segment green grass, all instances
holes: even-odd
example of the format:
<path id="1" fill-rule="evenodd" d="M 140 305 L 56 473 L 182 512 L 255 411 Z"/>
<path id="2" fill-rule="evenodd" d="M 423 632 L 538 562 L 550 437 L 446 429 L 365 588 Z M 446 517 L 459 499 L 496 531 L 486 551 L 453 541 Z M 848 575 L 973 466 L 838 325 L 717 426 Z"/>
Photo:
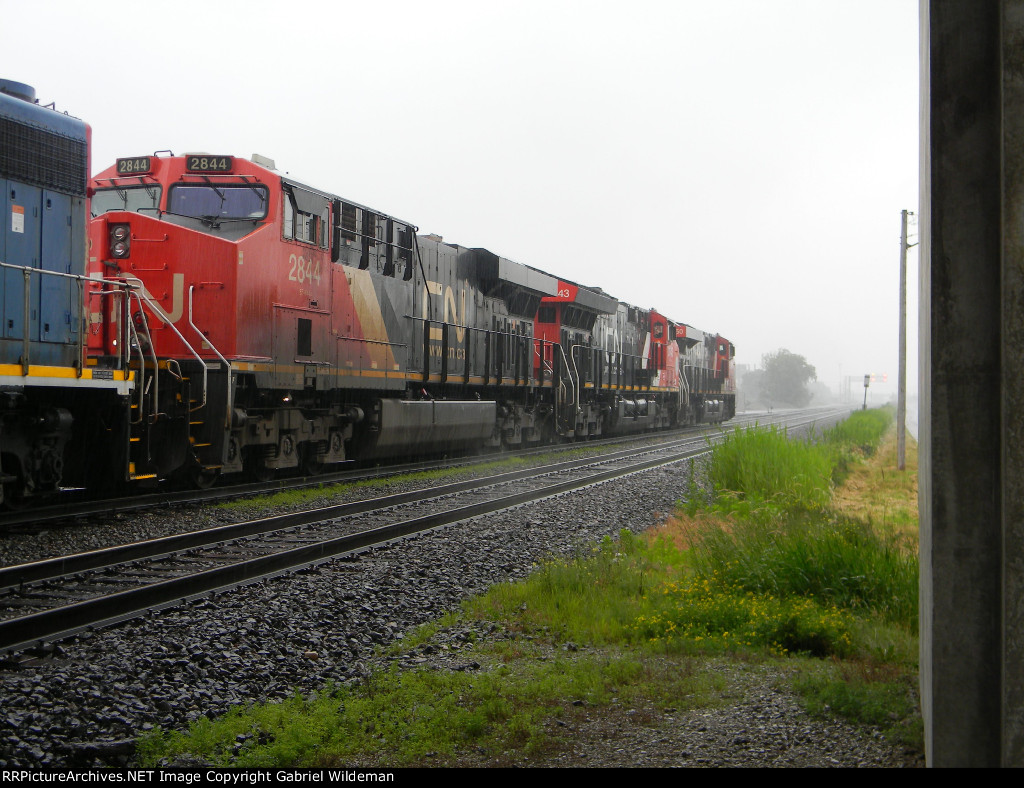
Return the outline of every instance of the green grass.
<path id="1" fill-rule="evenodd" d="M 826 440 L 834 444 L 838 444 L 859 449 L 869 455 L 873 453 L 894 420 L 893 408 L 888 407 L 878 409 L 855 411 L 849 417 L 825 433 Z"/>
<path id="2" fill-rule="evenodd" d="M 896 631 L 884 637 L 899 639 L 898 629 L 916 626 L 902 611 L 894 611 L 879 580 L 867 569 L 867 577 L 853 575 L 865 565 L 861 552 L 853 546 L 830 557 L 831 561 L 819 568 L 799 535 L 792 538 L 791 552 L 799 556 L 803 544 L 806 571 L 795 570 L 760 547 L 773 539 L 761 540 L 747 554 L 719 530 L 710 528 L 696 537 L 690 550 L 680 551 L 665 537 L 649 541 L 624 531 L 618 541 L 605 540 L 590 556 L 547 564 L 523 582 L 498 586 L 466 606 L 469 613 L 481 619 L 504 621 L 519 632 L 544 632 L 556 640 L 582 641 L 602 645 L 625 645 L 656 653 L 721 653 L 744 646 L 766 654 L 806 653 L 821 656 L 846 656 L 873 651 L 877 645 L 859 639 L 859 618 L 880 619 Z M 723 560 L 722 548 L 708 543 L 724 538 L 729 560 Z M 844 534 L 837 539 L 822 539 L 826 548 L 842 542 Z"/>
<path id="3" fill-rule="evenodd" d="M 498 629 L 460 654 L 482 666 L 474 671 L 391 669 L 359 685 L 339 687 L 318 696 L 236 711 L 216 721 L 201 720 L 187 733 L 152 733 L 140 743 L 139 760 L 147 766 L 184 751 L 218 764 L 257 766 L 410 765 L 543 764 L 547 756 L 568 748 L 575 715 L 600 712 L 614 716 L 621 703 L 648 709 L 685 709 L 716 704 L 731 690 L 719 672 L 701 668 L 711 659 L 739 659 L 751 666 L 782 660 L 796 674 L 793 683 L 811 712 L 882 727 L 894 740 L 921 747 L 920 718 L 916 711 L 917 559 L 905 535 L 832 507 L 836 463 L 878 466 L 889 453 L 864 450 L 865 434 L 880 429 L 885 417 L 865 415 L 864 425 L 828 431 L 813 442 L 791 441 L 779 430 L 746 430 L 714 451 L 711 471 L 716 493 L 685 506 L 666 525 L 639 536 L 628 532 L 604 540 L 583 557 L 548 561 L 522 582 L 499 585 L 440 620 L 424 626 L 387 650 L 392 658 L 428 648 L 444 628 Z M 901 480 L 891 488 L 894 498 L 910 498 L 912 489 Z"/>
<path id="4" fill-rule="evenodd" d="M 772 426 L 743 428 L 727 435 L 722 442 L 714 446 L 709 476 L 721 507 L 731 508 L 730 504 L 737 504 L 742 508 L 749 508 L 749 504 L 787 509 L 797 507 L 820 509 L 828 504 L 833 469 L 834 449 L 831 445 L 790 440 L 786 430 Z"/>
<path id="5" fill-rule="evenodd" d="M 652 666 L 627 654 L 606 653 L 560 655 L 529 641 L 494 641 L 473 657 L 490 662 L 486 673 L 391 669 L 356 687 L 338 688 L 309 699 L 296 696 L 286 702 L 235 710 L 217 721 L 200 720 L 186 733 L 154 733 L 140 741 L 138 759 L 143 765 L 156 766 L 165 757 L 185 751 L 217 765 L 260 767 L 276 766 L 411 765 L 452 763 L 465 751 L 501 758 L 503 753 L 540 757 L 564 744 L 565 729 L 553 721 L 571 721 L 590 709 L 655 695 L 661 704 L 681 709 L 697 704 L 722 684 L 718 678 L 700 674 L 690 665 Z"/>
<path id="6" fill-rule="evenodd" d="M 713 578 L 720 587 L 741 592 L 782 597 L 807 597 L 854 612 L 878 615 L 896 624 L 917 630 L 918 568 L 916 556 L 906 552 L 897 541 L 874 531 L 864 522 L 842 516 L 796 510 L 768 527 L 755 520 L 733 520 L 728 528 L 712 527 L 704 530 L 692 550 L 694 567 L 699 577 Z"/>
<path id="7" fill-rule="evenodd" d="M 685 509 L 690 517 L 703 509 L 726 519 L 700 520 L 692 547 L 693 565 L 698 577 L 714 578 L 721 587 L 746 593 L 809 597 L 856 612 L 871 612 L 913 630 L 917 627 L 918 569 L 916 554 L 906 549 L 905 541 L 873 528 L 871 522 L 843 514 L 832 507 L 833 480 L 838 466 L 849 464 L 850 449 L 871 454 L 892 422 L 890 409 L 857 412 L 816 441 L 793 441 L 778 429 L 754 427 L 738 431 L 713 449 L 710 476 L 715 491 L 710 501 L 695 496 Z"/>
<path id="8" fill-rule="evenodd" d="M 918 711 L 918 690 L 916 673 L 902 669 L 897 665 L 868 661 L 842 662 L 818 661 L 805 663 L 793 682 L 795 688 L 803 697 L 805 705 L 811 712 L 822 716 L 837 715 L 856 723 L 878 727 L 885 731 L 889 738 L 902 744 L 920 749 L 923 738 L 923 723 Z"/>

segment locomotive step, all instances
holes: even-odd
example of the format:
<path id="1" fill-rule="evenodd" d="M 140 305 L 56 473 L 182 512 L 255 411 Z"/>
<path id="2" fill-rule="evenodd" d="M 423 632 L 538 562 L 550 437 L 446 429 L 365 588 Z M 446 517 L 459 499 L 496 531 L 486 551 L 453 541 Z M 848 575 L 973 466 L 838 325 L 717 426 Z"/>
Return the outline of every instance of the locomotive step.
<path id="1" fill-rule="evenodd" d="M 135 462 L 129 462 L 129 480 L 133 481 L 140 480 L 157 478 L 155 473 L 143 474 L 136 474 L 135 469 Z"/>

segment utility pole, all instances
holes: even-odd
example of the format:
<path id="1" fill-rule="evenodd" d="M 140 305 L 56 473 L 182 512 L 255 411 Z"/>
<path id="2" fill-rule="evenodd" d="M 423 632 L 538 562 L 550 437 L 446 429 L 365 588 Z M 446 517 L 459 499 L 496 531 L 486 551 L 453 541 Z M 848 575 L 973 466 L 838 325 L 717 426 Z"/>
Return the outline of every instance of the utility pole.
<path id="1" fill-rule="evenodd" d="M 906 399 L 906 299 L 907 295 L 906 266 L 907 250 L 911 247 L 908 243 L 908 217 L 913 213 L 903 209 L 901 216 L 900 268 L 899 321 L 899 358 L 898 381 L 897 424 L 897 466 L 900 471 L 905 471 Z"/>

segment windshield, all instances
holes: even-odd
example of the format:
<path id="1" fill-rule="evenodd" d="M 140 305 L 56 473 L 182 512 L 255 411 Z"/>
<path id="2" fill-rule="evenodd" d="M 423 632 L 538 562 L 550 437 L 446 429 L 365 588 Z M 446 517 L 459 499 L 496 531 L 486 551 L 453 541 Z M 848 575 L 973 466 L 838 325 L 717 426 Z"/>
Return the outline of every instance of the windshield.
<path id="1" fill-rule="evenodd" d="M 117 187 L 97 189 L 91 200 L 91 215 L 95 217 L 112 210 L 116 210 L 137 212 L 141 210 L 154 210 L 158 208 L 161 194 L 161 187 L 156 185 L 143 185 L 128 187 Z"/>
<path id="2" fill-rule="evenodd" d="M 219 220 L 234 219 L 239 220 L 264 218 L 267 213 L 267 190 L 265 186 L 247 185 L 234 185 L 176 184 L 171 187 L 169 194 L 168 211 L 175 214 L 202 219 Z"/>

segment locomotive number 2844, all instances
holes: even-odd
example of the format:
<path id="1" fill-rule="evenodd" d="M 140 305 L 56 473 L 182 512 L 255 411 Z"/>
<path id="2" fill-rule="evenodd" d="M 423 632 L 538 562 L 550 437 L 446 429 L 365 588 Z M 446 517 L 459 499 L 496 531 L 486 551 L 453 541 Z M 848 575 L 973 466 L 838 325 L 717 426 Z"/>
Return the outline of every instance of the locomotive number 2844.
<path id="1" fill-rule="evenodd" d="M 314 260 L 306 261 L 303 257 L 292 254 L 289 258 L 290 271 L 288 277 L 290 281 L 297 281 L 301 283 L 311 281 L 320 284 L 321 278 L 321 264 L 319 260 L 313 261 Z"/>

